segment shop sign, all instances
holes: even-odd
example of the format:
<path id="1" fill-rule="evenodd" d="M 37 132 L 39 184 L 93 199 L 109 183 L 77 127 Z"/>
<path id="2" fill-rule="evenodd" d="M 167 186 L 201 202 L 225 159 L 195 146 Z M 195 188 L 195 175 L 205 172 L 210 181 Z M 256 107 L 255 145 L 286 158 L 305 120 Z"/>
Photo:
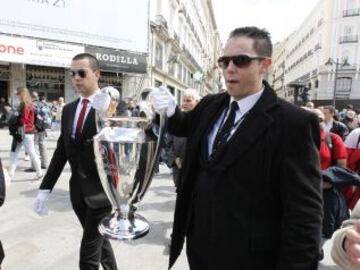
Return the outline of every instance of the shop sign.
<path id="1" fill-rule="evenodd" d="M 46 66 L 65 67 L 69 67 L 71 63 L 71 60 L 76 54 L 84 52 L 83 46 L 81 46 L 64 43 L 35 39 L 31 39 L 1 35 L 0 36 L 0 61 L 16 63 L 20 63 Z"/>
<path id="2" fill-rule="evenodd" d="M 88 46 L 85 48 L 85 52 L 92 54 L 99 60 L 100 66 L 102 70 L 111 71 L 121 73 L 146 73 L 146 55 L 127 51 L 116 50 L 112 49 L 102 48 Z"/>

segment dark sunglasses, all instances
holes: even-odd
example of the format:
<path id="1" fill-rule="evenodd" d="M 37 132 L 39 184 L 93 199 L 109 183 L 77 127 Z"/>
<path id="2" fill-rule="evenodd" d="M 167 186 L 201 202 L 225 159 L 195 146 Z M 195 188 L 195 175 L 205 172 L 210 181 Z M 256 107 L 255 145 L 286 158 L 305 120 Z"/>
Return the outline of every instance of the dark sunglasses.
<path id="1" fill-rule="evenodd" d="M 74 78 L 75 78 L 76 74 L 81 78 L 83 78 L 81 79 L 85 78 L 87 73 L 86 70 L 82 69 L 78 69 L 80 70 L 71 70 L 70 72 L 70 76 Z"/>
<path id="2" fill-rule="evenodd" d="M 233 64 L 239 68 L 244 68 L 249 66 L 253 60 L 263 60 L 267 57 L 252 57 L 245 55 L 238 55 L 234 56 L 223 56 L 218 59 L 218 64 L 220 68 L 225 69 L 229 66 L 231 60 L 233 63 Z"/>

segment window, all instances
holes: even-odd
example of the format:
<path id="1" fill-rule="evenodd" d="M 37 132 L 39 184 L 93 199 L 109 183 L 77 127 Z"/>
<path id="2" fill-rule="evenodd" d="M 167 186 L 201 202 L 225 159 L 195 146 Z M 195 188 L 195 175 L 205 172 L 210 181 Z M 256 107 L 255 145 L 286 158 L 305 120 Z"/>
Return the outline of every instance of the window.
<path id="1" fill-rule="evenodd" d="M 351 26 L 345 26 L 344 29 L 344 35 L 347 36 L 351 36 L 353 31 L 353 27 Z"/>
<path id="2" fill-rule="evenodd" d="M 163 69 L 163 46 L 158 42 L 156 42 L 155 53 L 155 66 L 160 69 Z"/>
<path id="3" fill-rule="evenodd" d="M 352 82 L 352 78 L 350 77 L 341 77 L 337 79 L 336 85 L 337 93 L 339 93 L 343 91 L 350 91 L 351 89 Z"/>
<path id="4" fill-rule="evenodd" d="M 162 84 L 162 82 L 157 80 L 155 80 L 154 86 L 156 87 L 160 87 Z"/>
<path id="5" fill-rule="evenodd" d="M 175 77 L 175 65 L 174 61 L 170 61 L 169 64 L 169 75 L 173 77 Z"/>
<path id="6" fill-rule="evenodd" d="M 182 79 L 182 64 L 180 63 L 178 63 L 177 68 L 177 78 L 180 82 Z"/>

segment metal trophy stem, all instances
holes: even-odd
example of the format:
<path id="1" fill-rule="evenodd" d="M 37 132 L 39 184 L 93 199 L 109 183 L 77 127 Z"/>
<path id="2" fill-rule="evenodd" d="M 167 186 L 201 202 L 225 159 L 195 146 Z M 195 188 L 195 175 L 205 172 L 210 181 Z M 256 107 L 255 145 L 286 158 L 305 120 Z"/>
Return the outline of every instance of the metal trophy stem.
<path id="1" fill-rule="evenodd" d="M 104 126 L 94 138 L 94 150 L 98 171 L 102 185 L 113 207 L 113 211 L 111 215 L 103 219 L 99 226 L 99 230 L 101 234 L 110 239 L 121 240 L 127 240 L 139 238 L 147 234 L 149 230 L 149 224 L 145 218 L 135 213 L 137 203 L 141 201 L 151 183 L 155 168 L 159 158 L 161 145 L 164 138 L 167 122 L 167 117 L 164 111 L 160 116 L 160 127 L 158 136 L 154 135 L 152 121 L 146 118 L 130 117 L 104 117 Z"/>

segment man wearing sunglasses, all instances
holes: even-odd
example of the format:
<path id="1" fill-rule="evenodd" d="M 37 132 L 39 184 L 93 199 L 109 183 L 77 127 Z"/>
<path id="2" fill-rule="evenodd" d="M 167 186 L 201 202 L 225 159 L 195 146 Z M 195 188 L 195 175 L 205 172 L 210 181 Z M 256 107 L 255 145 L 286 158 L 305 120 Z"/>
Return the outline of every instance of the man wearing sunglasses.
<path id="1" fill-rule="evenodd" d="M 187 150 L 183 165 L 182 184 L 178 189 L 170 255 L 170 268 L 179 255 L 186 237 L 186 250 L 190 269 L 199 270 L 231 269 L 272 270 L 279 269 L 317 270 L 322 216 L 321 182 L 318 149 L 320 141 L 319 123 L 316 116 L 293 105 L 277 97 L 274 91 L 264 79 L 271 63 L 272 46 L 268 32 L 254 27 L 237 28 L 231 33 L 224 49 L 224 54 L 218 61 L 226 82 L 227 92 L 204 97 L 194 110 L 185 114 L 176 105 L 175 99 L 166 88 L 154 89 L 149 97 L 157 113 L 165 109 L 169 119 L 168 131 L 176 136 L 187 137 Z"/>
<path id="2" fill-rule="evenodd" d="M 70 191 L 70 197 L 73 209 L 79 220 L 83 228 L 83 235 L 80 250 L 80 269 L 92 270 L 99 269 L 100 262 L 104 270 L 117 270 L 116 262 L 110 242 L 102 237 L 97 229 L 98 225 L 103 218 L 111 212 L 111 205 L 107 198 L 101 185 L 95 162 L 92 138 L 97 132 L 95 120 L 95 110 L 93 107 L 93 103 L 95 95 L 100 92 L 98 82 L 100 75 L 100 70 L 98 61 L 92 54 L 83 53 L 75 56 L 72 60 L 70 74 L 74 86 L 80 96 L 77 100 L 64 106 L 61 119 L 61 131 L 55 151 L 46 174 L 40 186 L 39 192 L 34 205 L 34 210 L 40 215 L 47 214 L 46 200 L 49 194 L 55 185 L 67 161 L 69 162 L 71 168 Z"/>

